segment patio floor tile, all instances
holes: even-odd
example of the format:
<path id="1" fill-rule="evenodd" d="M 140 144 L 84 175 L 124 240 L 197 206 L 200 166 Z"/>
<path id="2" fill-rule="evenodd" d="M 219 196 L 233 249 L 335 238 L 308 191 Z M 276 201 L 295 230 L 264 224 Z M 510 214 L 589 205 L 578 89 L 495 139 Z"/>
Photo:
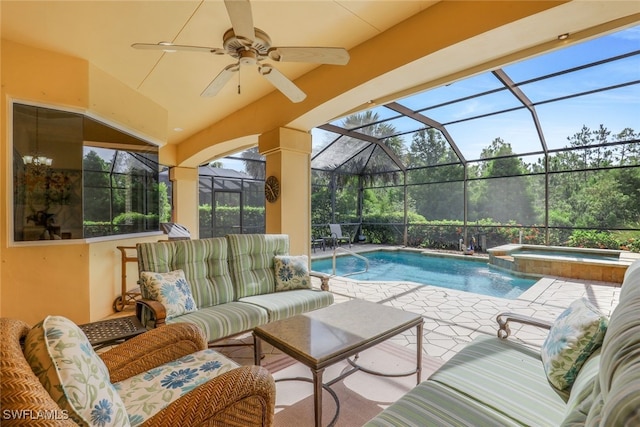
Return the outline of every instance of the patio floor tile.
<path id="1" fill-rule="evenodd" d="M 517 299 L 506 299 L 447 289 L 432 286 L 398 282 L 362 282 L 341 278 L 331 278 L 330 289 L 335 295 L 336 302 L 342 302 L 354 298 L 358 298 L 380 303 L 420 314 L 424 317 L 423 350 L 425 355 L 447 360 L 473 339 L 481 335 L 495 335 L 497 331 L 496 316 L 502 312 L 513 312 L 545 320 L 552 321 L 574 300 L 584 297 L 588 299 L 608 316 L 619 301 L 620 284 L 569 279 L 549 276 L 540 278 L 536 284 L 526 291 Z M 547 334 L 546 330 L 530 326 L 513 324 L 511 338 L 534 347 L 541 346 Z M 411 330 L 391 340 L 396 343 L 412 349 L 416 348 L 415 331 Z"/>

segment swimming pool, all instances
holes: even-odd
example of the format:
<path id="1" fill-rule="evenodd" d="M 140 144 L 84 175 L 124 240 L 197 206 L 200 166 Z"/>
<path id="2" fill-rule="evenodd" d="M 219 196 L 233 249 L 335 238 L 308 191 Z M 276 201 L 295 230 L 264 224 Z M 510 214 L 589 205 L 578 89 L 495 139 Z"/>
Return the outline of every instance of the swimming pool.
<path id="1" fill-rule="evenodd" d="M 408 251 L 372 251 L 358 254 L 363 256 L 369 260 L 369 270 L 365 273 L 347 276 L 353 280 L 374 281 L 409 281 L 425 285 L 429 285 L 492 296 L 511 299 L 515 299 L 534 284 L 538 279 L 525 278 L 491 267 L 486 260 L 470 259 L 460 259 L 452 257 L 432 256 L 423 253 Z M 338 256 L 336 260 L 336 275 L 343 276 L 364 269 L 365 261 L 352 256 Z M 329 274 L 333 271 L 333 262 L 331 258 L 312 260 L 312 270 Z"/>

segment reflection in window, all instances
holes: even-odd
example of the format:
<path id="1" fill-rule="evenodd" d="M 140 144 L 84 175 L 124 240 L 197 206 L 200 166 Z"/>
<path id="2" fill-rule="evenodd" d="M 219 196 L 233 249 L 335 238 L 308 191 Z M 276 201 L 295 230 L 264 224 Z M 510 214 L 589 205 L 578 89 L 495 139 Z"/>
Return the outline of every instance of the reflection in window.
<path id="1" fill-rule="evenodd" d="M 124 234 L 157 230 L 159 223 L 159 196 L 157 155 L 142 152 L 118 150 L 85 145 L 83 158 L 85 201 L 84 214 L 84 237 L 90 237 L 117 234 Z"/>
<path id="2" fill-rule="evenodd" d="M 232 234 L 265 233 L 265 203 L 264 192 L 265 160 L 263 156 L 259 154 L 256 148 L 252 148 L 236 155 L 227 157 L 204 166 L 199 166 L 199 237 L 219 237 Z"/>
<path id="3" fill-rule="evenodd" d="M 161 218 L 161 200 L 163 217 L 170 216 L 167 184 L 159 184 L 158 147 L 79 114 L 15 103 L 13 109 L 14 241 L 74 239 L 159 230 L 160 219 L 167 222 L 168 218 Z"/>

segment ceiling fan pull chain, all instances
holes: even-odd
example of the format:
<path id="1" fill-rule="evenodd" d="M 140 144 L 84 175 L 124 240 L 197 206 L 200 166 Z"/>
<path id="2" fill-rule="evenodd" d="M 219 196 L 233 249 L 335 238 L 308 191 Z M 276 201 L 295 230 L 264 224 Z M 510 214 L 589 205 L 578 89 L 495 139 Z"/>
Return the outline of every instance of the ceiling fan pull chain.
<path id="1" fill-rule="evenodd" d="M 239 66 L 238 71 L 238 81 L 237 92 L 239 96 L 241 93 L 240 76 L 241 72 L 240 71 L 241 66 L 240 68 Z"/>

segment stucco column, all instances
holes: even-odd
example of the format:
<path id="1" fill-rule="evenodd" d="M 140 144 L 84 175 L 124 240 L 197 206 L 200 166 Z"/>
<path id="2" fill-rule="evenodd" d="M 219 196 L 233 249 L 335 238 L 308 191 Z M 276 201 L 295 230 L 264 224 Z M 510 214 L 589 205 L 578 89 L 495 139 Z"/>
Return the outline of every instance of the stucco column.
<path id="1" fill-rule="evenodd" d="M 302 254 L 309 254 L 310 250 L 311 223 L 311 204 L 310 200 L 311 178 L 311 135 L 307 132 L 286 128 L 278 128 L 261 135 L 259 139 L 259 152 L 266 157 L 266 177 L 273 176 L 277 177 L 280 182 L 280 196 L 274 203 L 266 202 L 266 232 L 287 234 L 290 238 L 290 253 L 295 255 Z"/>
<path id="2" fill-rule="evenodd" d="M 199 223 L 198 208 L 199 204 L 198 191 L 198 168 L 172 167 L 169 172 L 169 178 L 172 183 L 173 191 L 172 190 L 173 202 L 173 221 L 186 227 L 189 231 L 192 239 L 197 239 L 199 235 Z"/>

